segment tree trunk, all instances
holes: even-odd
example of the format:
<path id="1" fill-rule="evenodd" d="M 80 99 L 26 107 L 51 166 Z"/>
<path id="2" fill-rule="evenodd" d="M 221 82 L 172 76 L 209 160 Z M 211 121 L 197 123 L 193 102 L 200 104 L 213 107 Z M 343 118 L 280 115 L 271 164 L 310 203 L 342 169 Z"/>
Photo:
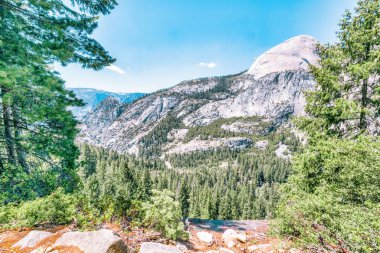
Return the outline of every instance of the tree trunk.
<path id="1" fill-rule="evenodd" d="M 4 134 L 5 142 L 7 151 L 8 161 L 10 163 L 14 165 L 16 164 L 15 156 L 14 151 L 14 140 L 12 135 L 10 117 L 10 112 L 11 108 L 10 107 L 4 100 L 4 95 L 8 92 L 5 87 L 1 87 L 2 104 L 2 108 L 3 112 L 2 111 L 3 116 Z"/>
<path id="2" fill-rule="evenodd" d="M 18 113 L 17 108 L 15 104 L 13 104 L 12 107 L 13 119 L 14 135 L 15 141 L 15 145 L 17 156 L 17 160 L 19 164 L 23 167 L 25 171 L 29 172 L 29 169 L 26 160 L 26 154 L 24 149 L 20 142 L 21 134 L 21 129 L 19 123 L 20 123 L 20 119 Z"/>
<path id="3" fill-rule="evenodd" d="M 361 131 L 365 131 L 367 128 L 367 121 L 366 116 L 367 118 L 367 112 L 366 112 L 368 105 L 368 78 L 363 80 L 361 90 L 361 108 L 359 122 L 359 128 Z M 371 46 L 368 42 L 365 47 L 366 48 L 365 57 L 364 61 L 368 61 L 370 54 Z"/>
<path id="4" fill-rule="evenodd" d="M 4 163 L 3 164 L 3 159 L 4 158 L 0 157 L 0 175 L 5 172 Z"/>
<path id="5" fill-rule="evenodd" d="M 367 79 L 363 81 L 361 92 L 361 109 L 360 114 L 359 127 L 361 131 L 365 131 L 367 128 L 367 121 L 366 117 L 367 115 L 366 111 L 368 103 L 367 104 L 368 98 L 368 81 Z"/>

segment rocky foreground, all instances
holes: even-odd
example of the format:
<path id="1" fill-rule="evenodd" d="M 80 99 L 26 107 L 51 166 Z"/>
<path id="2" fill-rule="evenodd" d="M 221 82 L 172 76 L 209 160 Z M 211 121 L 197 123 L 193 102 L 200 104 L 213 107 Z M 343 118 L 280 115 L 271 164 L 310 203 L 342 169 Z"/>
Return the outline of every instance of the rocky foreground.
<path id="1" fill-rule="evenodd" d="M 268 221 L 217 221 L 191 220 L 189 228 L 190 237 L 189 241 L 183 242 L 172 241 L 161 238 L 155 233 L 136 229 L 136 230 L 126 232 L 121 230 L 117 227 L 109 225 L 99 230 L 87 232 L 75 231 L 69 227 L 57 227 L 49 229 L 39 230 L 34 230 L 30 229 L 20 230 L 4 231 L 0 233 L 0 252 L 4 252 L 47 253 L 122 253 L 129 252 L 152 253 L 171 253 L 194 252 L 222 253 L 263 252 L 290 252 L 294 253 L 303 251 L 288 248 L 287 243 L 278 239 L 268 236 Z"/>

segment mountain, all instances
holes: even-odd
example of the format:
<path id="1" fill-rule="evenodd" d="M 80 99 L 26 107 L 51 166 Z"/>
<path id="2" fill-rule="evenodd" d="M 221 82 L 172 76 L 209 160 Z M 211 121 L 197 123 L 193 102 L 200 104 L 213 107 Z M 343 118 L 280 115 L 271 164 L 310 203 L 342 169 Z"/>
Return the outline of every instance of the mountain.
<path id="1" fill-rule="evenodd" d="M 78 119 L 82 119 L 88 113 L 93 110 L 106 98 L 110 97 L 114 98 L 122 103 L 130 103 L 139 98 L 147 94 L 144 93 L 116 93 L 100 90 L 89 88 L 68 88 L 75 93 L 78 98 L 82 99 L 85 103 L 85 107 L 76 107 L 72 108 L 73 113 Z"/>
<path id="2" fill-rule="evenodd" d="M 150 155 L 179 154 L 199 150 L 205 150 L 219 148 L 243 149 L 251 146 L 265 143 L 265 136 L 279 128 L 287 122 L 290 116 L 304 114 L 305 99 L 302 91 L 313 89 L 314 81 L 308 70 L 309 64 L 318 64 L 318 57 L 315 50 L 317 42 L 313 37 L 302 35 L 290 39 L 276 46 L 257 58 L 248 71 L 233 75 L 218 77 L 213 77 L 184 81 L 173 87 L 150 94 L 130 104 L 117 103 L 110 99 L 99 105 L 97 109 L 89 113 L 85 118 L 78 141 L 108 148 L 121 153 L 137 153 Z"/>

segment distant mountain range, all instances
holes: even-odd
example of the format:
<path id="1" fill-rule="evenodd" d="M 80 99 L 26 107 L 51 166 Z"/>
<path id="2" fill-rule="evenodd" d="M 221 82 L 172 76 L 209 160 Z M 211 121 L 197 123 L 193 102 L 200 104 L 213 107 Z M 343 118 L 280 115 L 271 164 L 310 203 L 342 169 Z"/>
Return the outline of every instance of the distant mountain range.
<path id="1" fill-rule="evenodd" d="M 118 152 L 158 156 L 177 154 L 221 148 L 244 149 L 253 146 L 261 147 L 268 142 L 268 134 L 273 132 L 282 127 L 286 127 L 289 118 L 294 115 L 298 116 L 304 114 L 305 99 L 303 92 L 314 88 L 315 81 L 308 70 L 309 64 L 317 65 L 319 60 L 316 50 L 317 41 L 312 37 L 303 35 L 292 38 L 276 46 L 257 58 L 248 71 L 228 76 L 203 78 L 192 80 L 184 81 L 171 88 L 155 92 L 129 104 L 123 104 L 111 97 L 103 101 L 97 108 L 85 116 L 78 141 L 107 148 Z M 282 143 L 277 143 L 278 153 L 286 153 Z"/>
<path id="2" fill-rule="evenodd" d="M 117 93 L 101 90 L 89 88 L 68 88 L 76 94 L 76 96 L 84 101 L 86 105 L 83 107 L 76 107 L 72 108 L 72 112 L 73 112 L 77 119 L 82 120 L 85 115 L 92 111 L 104 100 L 109 97 L 113 98 L 117 100 L 122 104 L 127 103 L 131 103 L 137 99 L 143 97 L 147 93 Z"/>

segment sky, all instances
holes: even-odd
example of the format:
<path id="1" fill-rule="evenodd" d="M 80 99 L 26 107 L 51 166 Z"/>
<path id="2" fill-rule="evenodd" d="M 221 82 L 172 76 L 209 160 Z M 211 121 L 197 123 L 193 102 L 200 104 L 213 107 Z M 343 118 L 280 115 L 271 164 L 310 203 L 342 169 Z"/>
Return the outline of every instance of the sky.
<path id="1" fill-rule="evenodd" d="M 272 47 L 292 37 L 303 34 L 314 36 L 322 43 L 335 42 L 339 21 L 347 8 L 352 10 L 358 0 L 119 0 L 119 4 L 109 15 L 100 17 L 99 26 L 93 35 L 117 60 L 114 64 L 100 71 L 86 70 L 75 64 L 64 67 L 56 66 L 65 82 L 67 87 L 80 87 L 93 88 L 116 92 L 151 92 L 172 86 L 184 80 L 203 77 L 233 74 L 248 69 L 256 57 Z"/>

